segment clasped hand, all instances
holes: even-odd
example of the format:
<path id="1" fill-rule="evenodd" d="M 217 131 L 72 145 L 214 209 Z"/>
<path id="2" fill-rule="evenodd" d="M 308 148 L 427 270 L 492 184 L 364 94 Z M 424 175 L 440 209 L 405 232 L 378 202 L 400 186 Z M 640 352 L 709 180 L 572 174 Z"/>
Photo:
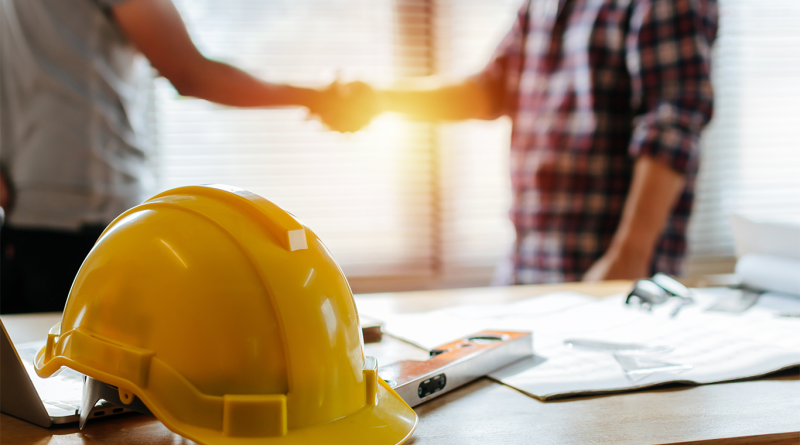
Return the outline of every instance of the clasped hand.
<path id="1" fill-rule="evenodd" d="M 356 132 L 369 124 L 374 117 L 382 112 L 378 95 L 372 87 L 363 82 L 357 82 L 343 83 L 336 81 L 324 89 L 320 91 L 317 100 L 309 106 L 310 113 L 318 117 L 331 130 L 341 132 Z"/>

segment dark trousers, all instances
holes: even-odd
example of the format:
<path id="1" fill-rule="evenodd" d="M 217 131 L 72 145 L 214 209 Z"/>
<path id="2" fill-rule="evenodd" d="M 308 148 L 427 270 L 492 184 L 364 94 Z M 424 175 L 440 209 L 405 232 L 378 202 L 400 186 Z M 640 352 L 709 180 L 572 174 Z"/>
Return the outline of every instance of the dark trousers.
<path id="1" fill-rule="evenodd" d="M 4 226 L 0 232 L 0 313 L 57 312 L 63 311 L 72 283 L 83 261 L 104 229 L 104 226 L 85 226 L 77 232 L 37 229 L 26 229 Z"/>

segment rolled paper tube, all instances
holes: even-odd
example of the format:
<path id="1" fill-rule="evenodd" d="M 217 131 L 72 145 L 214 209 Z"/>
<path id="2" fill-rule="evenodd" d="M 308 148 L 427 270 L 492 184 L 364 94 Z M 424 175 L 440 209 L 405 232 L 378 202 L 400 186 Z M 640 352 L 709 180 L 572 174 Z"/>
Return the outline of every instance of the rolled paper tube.
<path id="1" fill-rule="evenodd" d="M 736 274 L 740 276 L 744 285 L 754 289 L 790 294 L 800 296 L 800 259 L 796 259 L 770 255 L 751 253 L 743 256 L 738 260 L 735 268 Z"/>

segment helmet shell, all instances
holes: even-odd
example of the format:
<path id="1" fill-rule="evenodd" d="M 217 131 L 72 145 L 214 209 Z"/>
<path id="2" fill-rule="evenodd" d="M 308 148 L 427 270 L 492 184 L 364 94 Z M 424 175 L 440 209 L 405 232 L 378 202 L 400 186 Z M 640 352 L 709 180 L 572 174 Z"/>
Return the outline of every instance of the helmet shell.
<path id="1" fill-rule="evenodd" d="M 369 429 L 389 431 L 363 437 L 369 443 L 401 443 L 412 433 L 418 419 L 411 409 L 377 377 L 377 363 L 365 359 L 356 306 L 344 274 L 320 239 L 288 213 L 258 195 L 228 186 L 191 186 L 166 191 L 125 212 L 107 227 L 85 260 L 73 284 L 61 322 L 50 333 L 47 346 L 37 355 L 36 372 L 48 377 L 63 365 L 120 388 L 121 400 L 137 395 L 159 419 L 175 432 L 202 443 L 284 443 L 314 439 L 336 444 L 335 438 L 316 436 L 344 428 L 348 443 Z"/>

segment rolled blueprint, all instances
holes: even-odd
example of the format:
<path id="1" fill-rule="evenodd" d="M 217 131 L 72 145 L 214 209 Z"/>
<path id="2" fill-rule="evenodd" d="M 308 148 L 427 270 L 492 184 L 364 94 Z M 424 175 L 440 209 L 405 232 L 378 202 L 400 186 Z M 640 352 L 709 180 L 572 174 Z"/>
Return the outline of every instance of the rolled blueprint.
<path id="1" fill-rule="evenodd" d="M 741 257 L 737 262 L 735 270 L 737 275 L 741 278 L 743 284 L 754 289 L 790 294 L 800 296 L 800 259 L 754 253 L 750 253 Z"/>

